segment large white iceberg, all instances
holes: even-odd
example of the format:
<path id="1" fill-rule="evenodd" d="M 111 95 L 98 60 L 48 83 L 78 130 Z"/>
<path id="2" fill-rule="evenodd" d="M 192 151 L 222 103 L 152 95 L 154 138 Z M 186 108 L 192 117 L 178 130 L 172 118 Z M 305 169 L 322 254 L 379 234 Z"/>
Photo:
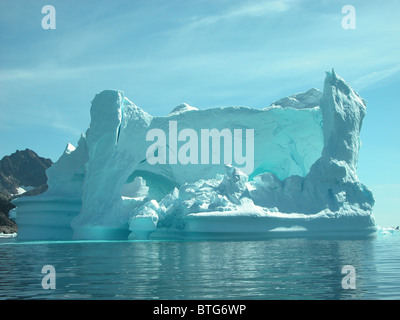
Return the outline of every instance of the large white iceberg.
<path id="1" fill-rule="evenodd" d="M 90 127 L 80 139 L 76 148 L 69 144 L 61 158 L 47 171 L 49 190 L 40 196 L 21 198 L 15 201 L 17 208 L 18 237 L 22 239 L 153 239 L 179 238 L 186 239 L 255 238 L 286 235 L 368 234 L 376 230 L 372 209 L 374 202 L 373 195 L 358 179 L 356 170 L 360 145 L 360 130 L 366 110 L 366 102 L 342 79 L 333 72 L 327 72 L 323 93 L 316 89 L 282 99 L 263 109 L 243 107 L 214 108 L 199 110 L 187 104 L 178 105 L 168 116 L 155 117 L 148 114 L 126 98 L 122 91 L 108 90 L 96 95 L 92 102 Z"/>

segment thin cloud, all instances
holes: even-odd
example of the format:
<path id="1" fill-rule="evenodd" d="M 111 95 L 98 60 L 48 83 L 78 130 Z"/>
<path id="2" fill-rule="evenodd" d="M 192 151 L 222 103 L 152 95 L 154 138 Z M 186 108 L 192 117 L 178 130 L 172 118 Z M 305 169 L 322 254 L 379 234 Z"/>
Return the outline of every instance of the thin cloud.
<path id="1" fill-rule="evenodd" d="M 254 3 L 249 4 L 236 8 L 229 10 L 222 14 L 199 18 L 200 17 L 195 17 L 188 27 L 193 28 L 214 24 L 219 22 L 233 19 L 237 18 L 250 17 L 255 17 L 262 16 L 268 14 L 280 13 L 289 10 L 291 1 L 284 1 L 273 1 Z"/>
<path id="2" fill-rule="evenodd" d="M 60 130 L 68 134 L 71 134 L 78 137 L 81 135 L 82 131 L 72 126 L 66 125 L 68 124 L 62 123 L 57 122 L 55 123 L 50 123 L 50 126 L 58 130 Z"/>
<path id="3" fill-rule="evenodd" d="M 44 81 L 61 79 L 76 78 L 89 73 L 99 71 L 113 71 L 119 69 L 123 69 L 142 66 L 138 63 L 126 63 L 124 64 L 104 64 L 74 67 L 74 68 L 69 67 L 55 66 L 54 67 L 48 66 L 35 66 L 30 68 L 22 69 L 6 69 L 0 70 L 0 81 L 25 80 L 31 80 L 40 81 L 41 78 Z"/>
<path id="4" fill-rule="evenodd" d="M 26 127 L 29 126 L 33 127 L 36 126 L 52 128 L 59 130 L 69 135 L 79 136 L 83 132 L 73 125 L 69 125 L 69 123 L 73 123 L 72 119 L 66 117 L 67 115 L 60 110 L 51 106 L 37 105 L 34 109 L 29 105 L 24 105 L 19 108 L 18 112 L 6 113 L 1 119 L 0 126 L 2 130 L 7 130 L 14 129 L 20 126 Z"/>
<path id="5" fill-rule="evenodd" d="M 375 71 L 361 77 L 354 81 L 354 85 L 360 90 L 360 89 L 364 89 L 370 86 L 391 76 L 399 72 L 400 70 L 400 65 L 394 65 L 396 66 L 379 71 Z"/>

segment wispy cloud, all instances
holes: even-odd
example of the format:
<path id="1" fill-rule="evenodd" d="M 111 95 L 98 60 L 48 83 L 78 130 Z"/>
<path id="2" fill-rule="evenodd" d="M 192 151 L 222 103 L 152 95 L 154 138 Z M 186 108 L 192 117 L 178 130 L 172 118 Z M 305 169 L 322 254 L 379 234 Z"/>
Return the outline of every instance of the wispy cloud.
<path id="1" fill-rule="evenodd" d="M 363 76 L 359 78 L 354 81 L 354 86 L 355 86 L 360 90 L 368 87 L 395 74 L 399 72 L 400 72 L 400 64 L 379 71 L 375 71 Z"/>
<path id="2" fill-rule="evenodd" d="M 63 123 L 59 122 L 53 122 L 49 124 L 51 127 L 64 132 L 68 134 L 71 134 L 75 136 L 79 137 L 82 132 L 82 131 L 78 129 L 75 127 L 69 125 L 64 122 Z"/>
<path id="3" fill-rule="evenodd" d="M 82 131 L 75 126 L 74 127 L 72 119 L 68 118 L 66 113 L 61 110 L 49 105 L 42 105 L 38 104 L 33 108 L 31 105 L 27 104 L 19 107 L 18 111 L 10 112 L 6 113 L 0 120 L 0 126 L 2 130 L 8 130 L 17 128 L 22 126 L 25 127 L 46 127 L 56 129 L 63 132 L 68 135 L 73 135 L 79 137 Z"/>
<path id="4" fill-rule="evenodd" d="M 56 65 L 54 66 L 45 66 L 39 65 L 28 68 L 20 69 L 16 68 L 12 69 L 0 69 L 0 81 L 25 80 L 34 80 L 38 83 L 41 79 L 45 81 L 60 79 L 76 78 L 89 73 L 97 71 L 105 71 L 122 69 L 135 66 L 138 64 L 126 63 L 124 64 L 103 64 L 84 66 L 72 67 L 65 67 Z"/>
<path id="5" fill-rule="evenodd" d="M 285 0 L 278 0 L 274 1 L 264 1 L 262 2 L 250 3 L 228 10 L 227 11 L 217 15 L 212 15 L 205 17 L 194 17 L 192 21 L 188 26 L 192 28 L 204 26 L 214 24 L 223 21 L 231 20 L 236 18 L 253 17 L 264 16 L 262 15 L 280 13 L 289 10 L 290 6 L 293 1 Z"/>

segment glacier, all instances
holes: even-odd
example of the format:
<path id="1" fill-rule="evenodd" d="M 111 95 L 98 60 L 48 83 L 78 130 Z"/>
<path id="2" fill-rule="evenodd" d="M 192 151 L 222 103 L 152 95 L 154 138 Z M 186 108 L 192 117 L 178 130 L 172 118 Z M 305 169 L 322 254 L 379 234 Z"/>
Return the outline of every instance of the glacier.
<path id="1" fill-rule="evenodd" d="M 120 90 L 106 90 L 96 95 L 90 109 L 91 121 L 86 134 L 82 134 L 76 147 L 69 143 L 58 161 L 46 171 L 49 188 L 45 193 L 37 196 L 20 198 L 14 201 L 17 207 L 16 221 L 19 228 L 18 239 L 38 240 L 105 239 L 256 239 L 280 236 L 373 234 L 377 229 L 373 213 L 374 198 L 371 191 L 358 180 L 357 171 L 361 127 L 366 111 L 366 101 L 332 70 L 326 73 L 323 92 L 315 88 L 281 99 L 262 109 L 246 107 L 221 107 L 200 110 L 185 103 L 177 106 L 166 116 L 152 116 L 131 102 Z M 205 146 L 204 132 L 209 133 L 213 130 L 221 135 Z"/>

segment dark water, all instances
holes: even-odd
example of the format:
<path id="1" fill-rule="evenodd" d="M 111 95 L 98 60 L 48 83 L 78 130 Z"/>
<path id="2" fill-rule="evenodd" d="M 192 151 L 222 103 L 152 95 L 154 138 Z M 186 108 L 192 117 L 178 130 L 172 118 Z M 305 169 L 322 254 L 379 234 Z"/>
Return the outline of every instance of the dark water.
<path id="1" fill-rule="evenodd" d="M 192 242 L 170 241 L 81 242 L 20 242 L 8 239 L 0 241 L 0 299 L 185 299 L 400 299 L 400 235 L 378 235 L 374 238 L 361 240 L 275 239 L 271 240 L 242 242 L 216 241 Z M 53 265 L 56 271 L 56 289 L 42 289 L 42 280 L 45 275 L 41 273 L 43 265 Z M 354 266 L 356 289 L 343 289 L 342 284 L 342 268 L 346 265 Z"/>

